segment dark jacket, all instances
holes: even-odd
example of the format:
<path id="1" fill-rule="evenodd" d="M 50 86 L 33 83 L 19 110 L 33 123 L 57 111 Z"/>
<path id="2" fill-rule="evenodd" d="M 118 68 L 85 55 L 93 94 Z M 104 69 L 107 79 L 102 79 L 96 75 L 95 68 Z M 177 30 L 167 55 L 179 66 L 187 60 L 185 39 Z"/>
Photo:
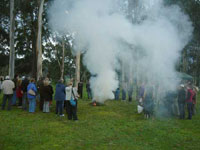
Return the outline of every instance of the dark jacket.
<path id="1" fill-rule="evenodd" d="M 56 85 L 55 98 L 56 101 L 64 101 L 65 99 L 65 85 L 61 83 L 57 83 Z"/>
<path id="2" fill-rule="evenodd" d="M 44 101 L 51 101 L 52 100 L 53 90 L 52 86 L 50 85 L 46 86 L 43 86 L 41 89 L 41 96 L 42 96 Z"/>
<path id="3" fill-rule="evenodd" d="M 22 82 L 21 89 L 22 87 L 22 90 L 24 93 L 27 92 L 27 87 L 29 83 L 29 81 L 26 77 Z"/>
<path id="4" fill-rule="evenodd" d="M 178 103 L 180 103 L 184 104 L 186 101 L 186 91 L 183 89 L 185 88 L 181 88 L 178 92 Z"/>

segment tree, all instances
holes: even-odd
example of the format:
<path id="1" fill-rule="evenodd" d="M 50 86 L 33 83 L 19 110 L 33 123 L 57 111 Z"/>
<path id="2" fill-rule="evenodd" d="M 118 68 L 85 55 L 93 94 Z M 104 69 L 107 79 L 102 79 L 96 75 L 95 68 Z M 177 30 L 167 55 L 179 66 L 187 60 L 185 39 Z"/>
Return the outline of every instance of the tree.
<path id="1" fill-rule="evenodd" d="M 10 0 L 10 52 L 9 67 L 9 76 L 12 78 L 14 78 L 15 60 L 15 55 L 14 40 L 14 31 L 15 33 L 14 28 L 14 17 L 15 19 L 14 14 L 14 0 Z"/>
<path id="2" fill-rule="evenodd" d="M 38 26 L 37 41 L 36 51 L 37 57 L 37 79 L 38 81 L 41 76 L 42 78 L 42 37 L 41 39 L 42 31 L 42 16 L 43 10 L 44 0 L 41 0 L 39 6 L 38 22 Z"/>
<path id="3" fill-rule="evenodd" d="M 78 83 L 80 82 L 80 64 L 81 52 L 77 52 L 76 57 L 76 80 L 75 84 L 76 82 L 76 87 L 78 87 Z"/>

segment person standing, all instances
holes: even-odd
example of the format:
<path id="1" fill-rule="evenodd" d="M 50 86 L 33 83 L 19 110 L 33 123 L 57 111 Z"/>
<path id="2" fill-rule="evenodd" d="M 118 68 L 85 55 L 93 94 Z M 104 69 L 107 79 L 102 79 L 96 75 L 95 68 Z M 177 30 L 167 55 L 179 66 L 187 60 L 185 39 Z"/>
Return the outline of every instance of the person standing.
<path id="1" fill-rule="evenodd" d="M 189 84 L 187 88 L 187 99 L 186 99 L 188 114 L 188 119 L 191 120 L 192 118 L 192 112 L 193 102 L 193 98 L 195 94 L 192 88 L 191 84 Z"/>
<path id="2" fill-rule="evenodd" d="M 78 85 L 78 94 L 79 94 L 81 99 L 82 99 L 83 91 L 83 82 L 79 82 Z"/>
<path id="3" fill-rule="evenodd" d="M 27 77 L 26 76 L 22 82 L 22 85 L 21 85 L 23 93 L 22 100 L 22 109 L 25 110 L 27 109 L 27 100 L 28 102 L 27 97 L 27 87 L 29 83 L 29 81 Z"/>
<path id="4" fill-rule="evenodd" d="M 92 99 L 92 93 L 89 81 L 88 81 L 86 85 L 87 95 L 88 95 L 88 99 Z"/>
<path id="5" fill-rule="evenodd" d="M 22 85 L 22 80 L 20 79 L 17 81 L 16 94 L 18 101 L 18 107 L 21 108 L 22 108 L 22 99 L 23 93 L 21 83 Z"/>
<path id="6" fill-rule="evenodd" d="M 128 93 L 128 98 L 129 102 L 132 102 L 133 89 L 133 85 L 131 84 L 129 84 Z"/>
<path id="7" fill-rule="evenodd" d="M 3 79 L 4 78 L 0 77 L 0 93 L 1 95 L 2 87 Z"/>
<path id="8" fill-rule="evenodd" d="M 29 111 L 30 113 L 34 113 L 36 108 L 36 97 L 37 89 L 35 83 L 35 79 L 31 79 L 29 84 L 27 88 L 27 95 L 29 102 Z"/>
<path id="9" fill-rule="evenodd" d="M 178 100 L 179 114 L 180 112 L 179 117 L 180 119 L 184 119 L 185 117 L 185 110 L 186 96 L 186 92 L 183 84 L 181 84 L 179 89 L 178 92 Z"/>
<path id="10" fill-rule="evenodd" d="M 68 116 L 68 120 L 73 120 L 71 119 L 75 120 L 73 121 L 78 120 L 77 113 L 77 101 L 79 96 L 77 92 L 77 89 L 71 85 L 74 85 L 70 82 L 66 88 L 65 87 L 66 99 L 65 97 L 66 103 L 66 111 Z M 70 104 L 70 101 L 72 98 L 75 102 L 76 103 L 75 106 L 72 106 L 71 102 Z"/>
<path id="11" fill-rule="evenodd" d="M 42 77 L 41 76 L 37 83 L 37 91 L 38 89 L 37 97 L 39 101 L 39 107 L 40 111 L 43 111 L 43 108 L 44 100 L 41 93 L 43 91 L 41 89 L 43 88 L 44 84 L 43 80 L 44 82 L 44 78 Z"/>
<path id="12" fill-rule="evenodd" d="M 9 79 L 11 78 L 8 76 L 7 75 L 5 79 L 7 80 L 4 80 L 1 87 L 2 87 L 3 95 L 3 97 L 2 110 L 6 109 L 5 108 L 6 102 L 8 99 L 8 103 L 7 110 L 11 110 L 11 107 L 13 92 L 14 87 L 15 89 L 15 85 L 13 81 Z"/>
<path id="13" fill-rule="evenodd" d="M 44 81 L 44 85 L 41 90 L 41 94 L 44 100 L 43 108 L 43 112 L 46 113 L 50 112 L 49 105 L 50 107 L 50 101 L 52 100 L 53 90 L 52 86 L 49 85 L 50 82 L 48 78 L 47 77 Z"/>
<path id="14" fill-rule="evenodd" d="M 15 78 L 13 80 L 15 87 L 13 90 L 12 105 L 16 106 L 16 99 L 17 101 L 16 93 L 16 89 L 19 76 L 17 74 L 13 77 Z"/>
<path id="15" fill-rule="evenodd" d="M 57 84 L 56 85 L 55 95 L 56 107 L 56 114 L 59 114 L 60 116 L 64 116 L 63 111 L 65 96 L 65 85 L 63 84 L 63 80 L 59 80 Z"/>

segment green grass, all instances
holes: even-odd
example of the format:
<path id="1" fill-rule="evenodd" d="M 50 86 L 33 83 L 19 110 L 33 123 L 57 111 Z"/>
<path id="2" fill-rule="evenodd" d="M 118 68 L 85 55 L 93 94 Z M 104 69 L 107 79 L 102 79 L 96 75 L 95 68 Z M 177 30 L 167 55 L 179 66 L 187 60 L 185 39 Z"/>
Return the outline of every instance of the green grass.
<path id="1" fill-rule="evenodd" d="M 10 112 L 0 110 L 0 150 L 57 150 L 200 150 L 200 115 L 198 114 L 194 116 L 192 120 L 164 119 L 152 119 L 146 120 L 142 114 L 136 114 L 136 106 L 134 102 L 130 104 L 130 103 L 119 101 L 107 101 L 104 106 L 94 107 L 89 105 L 90 101 L 86 100 L 79 100 L 78 111 L 79 122 L 68 121 L 66 116 L 62 118 L 59 117 L 54 114 L 55 108 L 55 102 L 53 105 L 52 112 L 48 114 L 43 113 L 38 111 L 34 114 L 30 114 L 14 107 Z"/>

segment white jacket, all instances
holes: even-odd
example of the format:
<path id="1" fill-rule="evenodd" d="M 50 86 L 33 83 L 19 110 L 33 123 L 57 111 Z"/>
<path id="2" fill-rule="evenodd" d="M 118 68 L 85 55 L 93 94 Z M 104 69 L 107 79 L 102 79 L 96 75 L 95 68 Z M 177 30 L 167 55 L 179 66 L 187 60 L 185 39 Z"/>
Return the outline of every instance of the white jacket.
<path id="1" fill-rule="evenodd" d="M 73 87 L 72 89 L 72 86 L 69 86 L 65 88 L 65 93 L 66 95 L 65 100 L 70 100 L 72 96 L 73 100 L 74 99 L 74 95 L 77 100 L 78 98 L 77 88 Z M 75 94 L 72 94 L 72 90 L 73 88 L 73 93 Z"/>
<path id="2" fill-rule="evenodd" d="M 15 85 L 13 81 L 9 80 L 4 80 L 1 86 L 2 90 L 3 90 L 3 94 L 7 95 L 12 94 L 13 94 L 13 88 L 15 88 Z"/>

